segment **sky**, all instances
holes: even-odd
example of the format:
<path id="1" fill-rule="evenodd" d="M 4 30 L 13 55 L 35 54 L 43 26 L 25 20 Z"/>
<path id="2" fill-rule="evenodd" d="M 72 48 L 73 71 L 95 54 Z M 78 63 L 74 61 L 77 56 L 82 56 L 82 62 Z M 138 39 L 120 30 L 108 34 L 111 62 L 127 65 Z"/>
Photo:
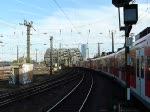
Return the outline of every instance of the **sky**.
<path id="1" fill-rule="evenodd" d="M 35 61 L 35 54 L 36 48 L 38 51 L 38 61 L 42 61 L 44 58 L 44 54 L 47 48 L 49 48 L 49 41 L 51 35 L 54 39 L 54 48 L 59 48 L 59 44 L 61 43 L 62 48 L 80 48 L 82 44 L 88 44 L 89 49 L 90 53 L 90 57 L 93 57 L 97 52 L 97 43 L 103 43 L 100 47 L 100 52 L 105 52 L 103 51 L 109 52 L 112 50 L 111 45 L 111 32 L 114 32 L 115 52 L 119 47 L 123 47 L 124 43 L 124 31 L 119 31 L 119 27 L 118 12 L 117 8 L 113 6 L 111 0 L 2 0 L 0 6 L 0 41 L 4 43 L 0 43 L 0 61 L 11 61 L 16 60 L 17 56 L 17 45 L 19 48 L 19 57 L 26 56 L 26 43 L 27 38 L 26 33 L 26 27 L 23 25 L 19 25 L 19 23 L 24 23 L 24 20 L 27 20 L 29 22 L 33 21 L 33 27 L 31 30 L 31 58 Z M 139 6 L 138 17 L 139 15 L 138 23 L 133 26 L 131 33 L 137 34 L 144 29 L 150 25 L 150 0 L 136 0 L 136 2 Z M 123 12 L 121 8 L 121 15 L 122 27 L 123 25 Z M 35 29 L 36 31 L 32 30 Z"/>

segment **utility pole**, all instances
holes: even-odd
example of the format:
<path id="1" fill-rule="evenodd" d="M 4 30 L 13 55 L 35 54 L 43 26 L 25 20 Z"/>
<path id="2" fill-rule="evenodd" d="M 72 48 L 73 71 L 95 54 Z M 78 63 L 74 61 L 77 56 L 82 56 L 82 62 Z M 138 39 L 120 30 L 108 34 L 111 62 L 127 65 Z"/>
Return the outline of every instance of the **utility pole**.
<path id="1" fill-rule="evenodd" d="M 35 31 L 37 31 L 33 28 L 32 24 L 33 24 L 32 20 L 31 22 L 26 22 L 28 21 L 24 20 L 24 24 L 20 23 L 20 25 L 23 25 L 27 27 L 27 63 L 30 63 L 30 31 L 32 27 Z"/>
<path id="2" fill-rule="evenodd" d="M 59 62 L 59 66 L 61 66 L 61 46 L 62 38 L 59 45 L 59 57 L 60 55 Z M 59 35 L 61 39 L 61 28 L 60 30 L 60 34 Z"/>
<path id="3" fill-rule="evenodd" d="M 18 44 L 17 47 L 17 63 L 19 63 L 19 53 Z"/>
<path id="4" fill-rule="evenodd" d="M 36 50 L 36 65 L 37 63 L 37 48 Z"/>
<path id="5" fill-rule="evenodd" d="M 89 39 L 91 30 L 89 29 L 87 41 L 87 60 L 89 57 L 89 52 L 88 39 Z"/>
<path id="6" fill-rule="evenodd" d="M 60 62 L 61 60 L 61 44 L 60 42 L 59 47 L 57 51 L 57 68 L 58 70 L 60 65 L 61 66 Z"/>
<path id="7" fill-rule="evenodd" d="M 59 69 L 59 49 L 57 49 L 57 69 Z"/>
<path id="8" fill-rule="evenodd" d="M 50 39 L 50 75 L 52 75 L 53 65 L 53 36 L 51 36 Z"/>
<path id="9" fill-rule="evenodd" d="M 88 57 L 86 58 L 89 58 L 89 48 L 87 48 L 87 53 Z"/>
<path id="10" fill-rule="evenodd" d="M 100 57 L 100 43 L 98 43 L 98 57 Z"/>
<path id="11" fill-rule="evenodd" d="M 61 56 L 61 42 L 59 47 L 60 47 L 59 55 L 60 53 L 60 67 L 61 65 L 61 61 L 62 63 Z"/>
<path id="12" fill-rule="evenodd" d="M 70 56 L 69 49 L 67 50 L 68 54 L 67 52 L 68 64 L 68 68 L 70 64 Z"/>
<path id="13" fill-rule="evenodd" d="M 112 52 L 114 52 L 114 31 L 111 31 L 112 41 Z"/>

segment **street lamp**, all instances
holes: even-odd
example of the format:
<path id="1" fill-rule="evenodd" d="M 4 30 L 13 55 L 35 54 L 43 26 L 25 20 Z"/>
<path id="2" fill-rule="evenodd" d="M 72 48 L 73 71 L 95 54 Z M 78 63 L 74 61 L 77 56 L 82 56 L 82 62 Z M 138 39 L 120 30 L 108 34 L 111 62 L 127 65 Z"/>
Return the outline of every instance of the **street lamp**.
<path id="1" fill-rule="evenodd" d="M 3 47 L 6 45 L 1 45 L 2 49 L 2 58 L 4 53 L 3 51 Z"/>
<path id="2" fill-rule="evenodd" d="M 37 58 L 38 51 L 37 53 L 38 49 L 36 49 L 36 63 L 37 65 L 37 60 L 38 56 Z"/>
<path id="3" fill-rule="evenodd" d="M 50 75 L 52 75 L 53 65 L 53 36 L 50 36 Z"/>

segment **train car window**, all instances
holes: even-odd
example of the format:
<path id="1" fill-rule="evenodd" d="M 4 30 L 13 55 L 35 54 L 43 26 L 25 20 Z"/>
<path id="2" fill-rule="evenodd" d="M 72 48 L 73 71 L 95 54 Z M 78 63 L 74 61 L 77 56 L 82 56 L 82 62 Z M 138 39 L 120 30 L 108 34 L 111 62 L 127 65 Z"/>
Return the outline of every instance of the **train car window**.
<path id="1" fill-rule="evenodd" d="M 148 73 L 148 80 L 150 80 L 150 56 L 147 57 L 147 61 Z"/>
<path id="2" fill-rule="evenodd" d="M 145 57 L 141 56 L 141 78 L 144 78 L 144 58 Z"/>
<path id="3" fill-rule="evenodd" d="M 137 72 L 137 77 L 139 77 L 139 58 L 137 58 L 137 66 L 136 64 Z"/>

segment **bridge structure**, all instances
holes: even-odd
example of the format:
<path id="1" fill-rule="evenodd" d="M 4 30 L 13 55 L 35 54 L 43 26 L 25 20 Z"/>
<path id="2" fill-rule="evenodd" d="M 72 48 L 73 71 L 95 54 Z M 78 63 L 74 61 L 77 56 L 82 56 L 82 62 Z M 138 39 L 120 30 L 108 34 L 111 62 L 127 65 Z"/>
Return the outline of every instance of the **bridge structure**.
<path id="1" fill-rule="evenodd" d="M 51 59 L 50 55 L 52 54 L 54 56 L 52 56 L 53 58 L 53 67 L 68 66 L 75 66 L 79 61 L 83 60 L 82 54 L 81 53 L 79 49 L 77 48 L 73 48 L 67 49 L 63 48 L 61 49 L 53 49 L 53 51 L 51 54 L 51 50 L 49 49 L 47 49 L 44 56 L 44 60 L 46 64 L 46 66 L 49 66 Z"/>

